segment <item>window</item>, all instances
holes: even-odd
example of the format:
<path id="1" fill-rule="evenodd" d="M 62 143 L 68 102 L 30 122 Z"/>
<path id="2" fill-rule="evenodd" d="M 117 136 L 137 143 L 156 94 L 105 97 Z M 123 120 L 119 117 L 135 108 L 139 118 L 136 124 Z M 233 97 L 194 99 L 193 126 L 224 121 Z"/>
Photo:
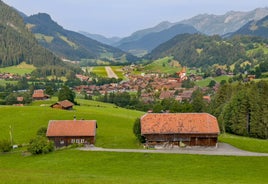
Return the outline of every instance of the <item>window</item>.
<path id="1" fill-rule="evenodd" d="M 80 139 L 76 139 L 76 143 L 80 143 Z"/>
<path id="2" fill-rule="evenodd" d="M 86 141 L 83 139 L 81 139 L 81 143 L 84 143 Z"/>
<path id="3" fill-rule="evenodd" d="M 71 143 L 75 143 L 75 139 L 71 139 Z"/>
<path id="4" fill-rule="evenodd" d="M 61 139 L 60 144 L 64 144 L 64 140 L 62 140 Z"/>

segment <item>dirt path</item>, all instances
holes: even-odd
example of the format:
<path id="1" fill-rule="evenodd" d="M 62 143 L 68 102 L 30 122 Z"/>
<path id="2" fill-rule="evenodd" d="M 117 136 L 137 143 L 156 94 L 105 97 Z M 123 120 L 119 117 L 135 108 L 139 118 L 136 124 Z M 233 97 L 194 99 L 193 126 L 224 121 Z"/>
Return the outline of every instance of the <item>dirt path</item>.
<path id="1" fill-rule="evenodd" d="M 181 148 L 177 148 L 179 147 L 160 149 L 162 148 L 152 150 L 148 149 L 114 149 L 102 148 L 91 146 L 80 148 L 79 147 L 80 150 L 89 151 L 95 151 L 114 152 L 127 152 L 148 153 L 158 153 L 185 154 L 189 154 L 210 155 L 220 155 L 241 156 L 268 156 L 268 154 L 266 153 L 260 153 L 252 152 L 241 150 L 230 145 L 225 143 L 218 143 L 218 147 L 201 147 Z"/>
<path id="2" fill-rule="evenodd" d="M 112 67 L 106 66 L 105 69 L 109 78 L 113 78 L 118 79 L 118 77 L 111 68 Z"/>

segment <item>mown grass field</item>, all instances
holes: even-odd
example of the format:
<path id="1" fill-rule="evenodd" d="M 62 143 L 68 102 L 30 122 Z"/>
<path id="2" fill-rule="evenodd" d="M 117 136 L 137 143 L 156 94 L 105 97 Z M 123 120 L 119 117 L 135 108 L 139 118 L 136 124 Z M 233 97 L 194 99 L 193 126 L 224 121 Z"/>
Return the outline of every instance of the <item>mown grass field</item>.
<path id="1" fill-rule="evenodd" d="M 39 128 L 43 126 L 47 126 L 49 121 L 50 120 L 73 119 L 74 115 L 75 115 L 77 119 L 92 119 L 97 120 L 98 125 L 96 146 L 112 148 L 137 148 L 139 145 L 132 132 L 132 127 L 136 118 L 142 116 L 143 112 L 128 110 L 122 108 L 118 108 L 114 105 L 84 100 L 76 100 L 82 105 L 78 106 L 75 106 L 73 111 L 65 111 L 51 108 L 48 106 L 57 101 L 54 101 L 43 101 L 35 102 L 33 106 L 16 107 L 10 106 L 0 106 L 0 113 L 1 117 L 0 130 L 1 130 L 0 139 L 9 139 L 9 127 L 12 126 L 14 140 L 16 144 L 21 144 L 28 143 L 31 138 L 33 138 Z"/>
<path id="2" fill-rule="evenodd" d="M 101 77 L 108 77 L 107 74 L 107 73 L 104 66 L 96 66 L 92 67 L 91 73 L 92 72 Z"/>
<path id="3" fill-rule="evenodd" d="M 9 154 L 4 154 L 0 155 L 0 175 L 1 183 L 86 183 L 103 184 L 107 183 L 117 184 L 121 183 L 126 184 L 148 183 L 153 184 L 176 184 L 174 183 L 192 184 L 205 183 L 210 184 L 241 183 L 245 184 L 247 183 L 262 184 L 268 182 L 267 172 L 268 166 L 268 157 L 246 157 L 224 156 L 187 155 L 165 154 L 132 153 L 96 152 L 73 150 L 61 150 L 50 154 L 37 156 L 23 156 L 19 153 Z"/>
<path id="4" fill-rule="evenodd" d="M 27 63 L 23 62 L 19 64 L 20 65 L 8 67 L 2 68 L 0 68 L 0 73 L 9 73 L 23 75 L 31 73 L 32 71 L 36 69 L 33 65 L 25 64 Z"/>
<path id="5" fill-rule="evenodd" d="M 226 80 L 227 83 L 229 81 L 227 80 L 231 77 L 224 75 L 216 77 L 209 77 L 205 79 L 198 81 L 195 82 L 198 86 L 203 87 L 208 86 L 208 84 L 209 84 L 211 80 L 215 80 L 218 84 L 219 83 L 223 80 Z"/>
<path id="6" fill-rule="evenodd" d="M 126 77 L 124 77 L 122 68 L 124 67 L 121 66 L 110 66 L 114 72 L 118 77 L 119 78 L 125 79 L 124 78 Z"/>
<path id="7" fill-rule="evenodd" d="M 268 157 L 209 156 L 203 155 L 140 153 L 94 152 L 66 149 L 56 151 L 46 155 L 33 156 L 25 155 L 18 150 L 5 154 L 0 154 L 0 183 L 72 183 L 115 184 L 122 183 L 126 184 L 151 183 L 155 184 L 196 183 L 220 184 L 223 183 L 255 183 L 259 184 L 268 183 L 267 171 L 268 169 Z M 75 106 L 73 111 L 66 111 L 49 108 L 49 105 L 57 100 L 55 98 L 49 101 L 40 101 L 34 102 L 32 106 L 19 107 L 7 106 L 0 106 L 0 113 L 1 117 L 0 124 L 0 139 L 9 139 L 9 126 L 12 125 L 14 141 L 17 143 L 26 143 L 35 135 L 37 130 L 42 126 L 47 126 L 49 120 L 56 119 L 72 119 L 75 114 L 78 119 L 95 119 L 98 121 L 97 138 L 96 146 L 111 148 L 141 148 L 135 138 L 132 132 L 132 126 L 136 118 L 144 114 L 143 112 L 129 110 L 118 108 L 114 105 L 91 101 L 76 99 L 81 106 Z M 221 141 L 228 142 L 236 144 L 241 147 L 245 144 L 252 148 L 258 141 L 260 146 L 254 146 L 253 151 L 259 150 L 261 145 L 266 152 L 267 142 L 254 139 L 244 138 L 225 134 L 220 137 Z"/>

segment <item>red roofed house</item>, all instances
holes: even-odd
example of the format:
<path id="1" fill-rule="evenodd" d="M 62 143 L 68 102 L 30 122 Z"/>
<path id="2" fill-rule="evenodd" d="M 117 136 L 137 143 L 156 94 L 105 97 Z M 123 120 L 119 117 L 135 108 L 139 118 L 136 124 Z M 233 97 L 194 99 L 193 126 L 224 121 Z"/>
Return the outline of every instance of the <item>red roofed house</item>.
<path id="1" fill-rule="evenodd" d="M 67 110 L 71 110 L 73 108 L 74 104 L 68 100 L 62 100 L 64 101 L 57 102 L 51 105 L 50 107 L 55 108 Z"/>
<path id="2" fill-rule="evenodd" d="M 168 143 L 170 144 L 179 145 L 181 142 L 188 146 L 216 146 L 217 142 L 218 136 L 220 132 L 218 125 L 217 118 L 207 113 L 148 113 L 141 117 L 141 134 L 145 137 L 147 145 L 152 145 Z"/>
<path id="3" fill-rule="evenodd" d="M 44 91 L 45 90 L 40 89 L 38 90 L 34 90 L 34 92 L 32 96 L 33 99 L 36 100 L 44 100 L 49 98 L 49 95 L 45 94 Z"/>
<path id="4" fill-rule="evenodd" d="M 95 142 L 97 124 L 96 120 L 50 120 L 48 125 L 48 129 L 47 130 L 46 135 L 48 139 L 54 141 L 56 147 L 60 147 L 67 146 L 74 143 L 87 145 L 96 143 Z"/>

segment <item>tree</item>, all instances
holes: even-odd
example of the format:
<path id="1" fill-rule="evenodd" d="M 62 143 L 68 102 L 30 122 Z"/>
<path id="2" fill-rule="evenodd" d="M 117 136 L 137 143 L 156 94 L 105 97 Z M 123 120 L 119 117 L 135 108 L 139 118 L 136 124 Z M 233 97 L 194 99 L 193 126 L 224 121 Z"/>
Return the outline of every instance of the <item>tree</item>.
<path id="1" fill-rule="evenodd" d="M 35 137 L 36 138 L 30 140 L 28 148 L 28 151 L 33 154 L 33 155 L 44 154 L 54 151 L 54 143 L 51 141 L 47 140 L 47 138 L 43 136 L 39 136 Z"/>
<path id="2" fill-rule="evenodd" d="M 67 86 L 63 86 L 60 90 L 58 95 L 58 99 L 59 101 L 68 100 L 74 103 L 75 103 L 74 101 L 75 97 L 75 93 L 68 87 Z"/>
<path id="3" fill-rule="evenodd" d="M 141 125 L 140 120 L 141 119 L 137 118 L 134 123 L 133 128 L 133 132 L 136 137 L 139 141 L 139 142 L 144 143 L 145 143 L 145 137 L 141 135 Z"/>
<path id="4" fill-rule="evenodd" d="M 195 90 L 192 95 L 192 103 L 193 111 L 196 112 L 204 112 L 206 107 L 205 104 L 204 100 L 203 99 L 203 94 L 200 89 L 196 90 Z"/>
<path id="5" fill-rule="evenodd" d="M 211 80 L 209 84 L 208 83 L 208 87 L 212 88 L 213 87 L 216 85 L 216 81 L 215 80 Z"/>

